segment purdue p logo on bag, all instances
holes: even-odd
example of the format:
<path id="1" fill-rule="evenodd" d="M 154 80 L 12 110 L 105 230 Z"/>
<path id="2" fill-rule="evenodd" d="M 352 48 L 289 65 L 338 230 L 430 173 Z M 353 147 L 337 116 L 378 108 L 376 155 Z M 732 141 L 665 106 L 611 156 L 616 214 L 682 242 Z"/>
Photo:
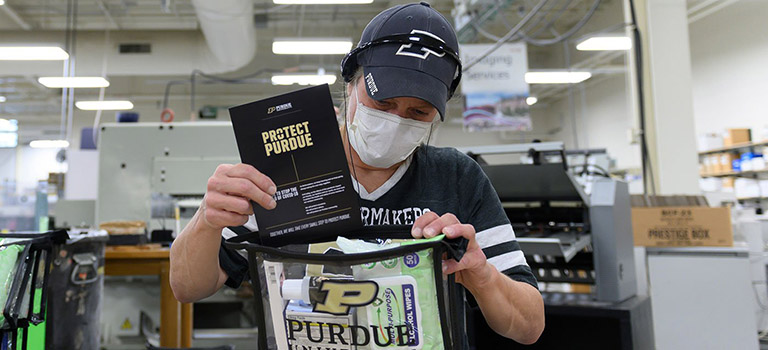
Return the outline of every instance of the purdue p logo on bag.
<path id="1" fill-rule="evenodd" d="M 337 254 L 324 254 L 328 244 L 321 244 L 305 253 L 306 246 L 287 246 L 283 249 L 243 242 L 260 236 L 255 232 L 250 234 L 235 236 L 224 242 L 230 249 L 247 249 L 251 278 L 255 290 L 260 292 L 255 299 L 255 309 L 259 310 L 263 318 L 257 320 L 259 349 L 272 350 L 348 350 L 355 349 L 378 350 L 458 350 L 464 336 L 460 331 L 453 334 L 451 324 L 458 324 L 457 313 L 453 312 L 445 296 L 456 290 L 457 284 L 446 283 L 440 273 L 443 255 L 457 253 L 452 243 L 444 241 L 442 236 L 427 240 L 411 242 L 380 251 Z M 372 227 L 362 231 L 347 234 L 353 239 L 379 237 L 386 239 L 407 239 L 411 237 L 409 227 Z"/>
<path id="2" fill-rule="evenodd" d="M 373 302 L 377 295 L 379 287 L 377 283 L 373 281 L 323 281 L 319 288 L 319 292 L 324 294 L 326 298 L 319 298 L 319 300 L 314 306 L 313 311 L 327 313 L 335 315 L 341 315 L 348 314 L 350 307 L 356 307 L 369 305 Z"/>

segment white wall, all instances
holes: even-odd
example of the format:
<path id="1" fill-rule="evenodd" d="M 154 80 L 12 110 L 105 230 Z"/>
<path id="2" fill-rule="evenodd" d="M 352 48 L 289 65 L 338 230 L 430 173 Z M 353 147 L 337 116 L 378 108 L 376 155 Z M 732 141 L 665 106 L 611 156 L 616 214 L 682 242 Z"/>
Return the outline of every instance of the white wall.
<path id="1" fill-rule="evenodd" d="M 36 149 L 26 146 L 22 146 L 20 151 L 17 155 L 17 165 L 14 170 L 16 175 L 17 191 L 20 192 L 25 189 L 34 188 L 37 184 L 39 180 L 47 180 L 50 172 L 65 172 L 67 169 L 66 164 L 56 162 L 56 155 L 59 149 Z M 5 169 L 5 164 L 1 166 Z"/>
<path id="2" fill-rule="evenodd" d="M 16 148 L 2 148 L 0 151 L 0 185 L 7 180 L 15 180 L 16 175 L 15 174 L 16 152 Z"/>
<path id="3" fill-rule="evenodd" d="M 586 111 L 587 115 L 581 127 L 587 139 L 580 141 L 588 148 L 607 148 L 610 155 L 617 159 L 617 167 L 622 169 L 631 168 L 637 168 L 641 166 L 639 145 L 635 144 L 630 144 L 629 133 L 633 125 L 632 115 L 630 111 L 630 104 L 626 89 L 625 75 L 615 75 L 586 90 Z"/>
<path id="4" fill-rule="evenodd" d="M 98 193 L 98 172 L 99 166 L 98 151 L 94 150 L 80 150 L 76 147 L 67 150 L 67 160 L 68 170 L 65 176 L 65 184 L 64 199 L 71 200 L 96 200 Z"/>
<path id="5" fill-rule="evenodd" d="M 753 129 L 753 139 L 759 139 L 768 135 L 762 136 L 762 129 L 768 127 L 768 63 L 768 21 L 765 16 L 768 12 L 768 1 L 758 1 L 742 0 L 712 15 L 690 25 L 690 36 L 693 82 L 693 100 L 697 135 L 712 132 L 720 132 L 727 128 L 749 127 Z"/>
<path id="6" fill-rule="evenodd" d="M 551 136 L 552 140 L 562 140 L 568 149 L 579 148 L 605 148 L 610 156 L 617 160 L 616 167 L 620 169 L 637 168 L 641 167 L 639 146 L 630 142 L 628 134 L 633 125 L 632 116 L 627 92 L 625 75 L 618 74 L 607 77 L 589 84 L 582 90 L 580 86 L 574 87 L 573 102 L 575 115 L 576 139 L 573 132 L 573 120 L 567 96 L 558 100 L 539 111 L 534 108 L 534 117 L 550 119 L 550 125 L 561 127 L 559 131 Z"/>
<path id="7" fill-rule="evenodd" d="M 0 184 L 6 180 L 16 181 L 17 188 L 17 192 L 20 193 L 26 189 L 35 188 L 39 180 L 47 180 L 50 172 L 65 172 L 67 169 L 66 164 L 56 162 L 56 155 L 59 149 L 34 149 L 27 146 L 13 149 L 0 149 Z"/>

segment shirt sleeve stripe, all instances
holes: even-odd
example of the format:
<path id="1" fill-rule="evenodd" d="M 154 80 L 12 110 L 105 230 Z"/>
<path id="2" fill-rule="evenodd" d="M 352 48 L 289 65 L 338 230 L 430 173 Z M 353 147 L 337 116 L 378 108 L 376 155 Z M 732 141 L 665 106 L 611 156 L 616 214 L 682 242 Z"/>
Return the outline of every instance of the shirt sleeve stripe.
<path id="1" fill-rule="evenodd" d="M 511 268 L 522 265 L 527 266 L 526 260 L 522 251 L 518 250 L 510 252 L 488 259 L 488 262 L 495 266 L 499 271 L 504 271 Z"/>
<path id="2" fill-rule="evenodd" d="M 228 239 L 237 235 L 236 233 L 231 230 L 231 228 L 225 227 L 226 228 L 222 229 L 222 238 L 227 239 Z"/>
<path id="3" fill-rule="evenodd" d="M 249 217 L 248 221 L 242 226 L 251 231 L 258 231 L 258 224 L 255 218 L 255 215 L 249 215 Z"/>
<path id="4" fill-rule="evenodd" d="M 478 232 L 476 235 L 476 239 L 481 248 L 485 248 L 497 245 L 506 242 L 515 241 L 516 239 L 513 228 L 510 224 L 505 224 L 497 226 Z"/>
<path id="5" fill-rule="evenodd" d="M 252 232 L 244 226 L 233 226 L 231 227 L 225 227 L 222 231 L 222 237 L 224 240 L 240 235 L 250 233 Z M 243 249 L 239 249 L 235 251 L 241 256 L 247 259 L 247 254 Z M 222 249 L 225 249 L 222 245 Z"/>
<path id="6" fill-rule="evenodd" d="M 497 256 L 504 254 L 508 252 L 517 251 L 521 250 L 519 243 L 516 241 L 512 241 L 508 242 L 502 243 L 496 245 L 485 248 L 482 249 L 487 259 L 490 259 Z"/>
<path id="7" fill-rule="evenodd" d="M 502 273 L 508 276 L 512 279 L 519 282 L 524 282 L 529 284 L 538 289 L 538 284 L 536 279 L 530 267 L 528 266 L 519 265 L 506 270 L 502 271 Z"/>

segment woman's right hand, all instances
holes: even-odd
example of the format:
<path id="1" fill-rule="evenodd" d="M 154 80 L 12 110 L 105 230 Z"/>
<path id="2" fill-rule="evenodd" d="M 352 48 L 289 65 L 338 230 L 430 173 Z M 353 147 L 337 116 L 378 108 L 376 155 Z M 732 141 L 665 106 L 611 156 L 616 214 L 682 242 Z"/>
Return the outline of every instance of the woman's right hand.
<path id="1" fill-rule="evenodd" d="M 212 176 L 208 180 L 206 193 L 200 209 L 202 213 L 203 222 L 213 229 L 220 230 L 228 226 L 240 226 L 248 222 L 248 216 L 254 214 L 250 201 L 254 201 L 266 209 L 275 209 L 276 203 L 272 197 L 276 191 L 276 186 L 271 179 L 250 165 L 241 163 L 236 165 L 228 164 L 219 165 Z"/>

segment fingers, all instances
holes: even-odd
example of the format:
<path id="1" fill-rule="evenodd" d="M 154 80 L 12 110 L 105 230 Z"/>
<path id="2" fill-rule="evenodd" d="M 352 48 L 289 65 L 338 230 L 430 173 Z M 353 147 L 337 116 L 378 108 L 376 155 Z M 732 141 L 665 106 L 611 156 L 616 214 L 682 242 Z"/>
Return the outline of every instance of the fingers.
<path id="1" fill-rule="evenodd" d="M 469 241 L 466 252 L 460 262 L 451 259 L 443 260 L 443 274 L 451 274 L 465 270 L 474 270 L 481 267 L 485 264 L 486 260 L 485 256 L 476 241 L 475 237 L 476 233 L 474 227 L 469 224 L 462 224 L 454 214 L 449 213 L 439 216 L 433 212 L 427 212 L 417 218 L 412 227 L 412 236 L 415 238 L 432 238 L 442 233 L 449 239 L 463 237 Z"/>
<path id="2" fill-rule="evenodd" d="M 231 195 L 252 200 L 267 209 L 273 209 L 276 205 L 276 203 L 272 196 L 263 191 L 247 179 L 241 178 L 225 178 L 220 181 L 216 180 L 212 185 L 215 192 Z"/>
<path id="3" fill-rule="evenodd" d="M 446 234 L 446 238 L 452 238 L 463 237 L 472 240 L 475 234 L 474 226 L 467 224 L 461 224 L 458 219 L 454 214 L 449 213 L 439 216 L 433 212 L 427 212 L 415 220 L 412 229 L 412 236 L 415 238 L 432 238 L 442 233 Z"/>
<path id="4" fill-rule="evenodd" d="M 276 207 L 276 203 L 272 196 L 276 193 L 276 186 L 271 179 L 250 165 L 244 164 L 233 165 L 229 164 L 221 164 L 216 169 L 214 173 L 208 180 L 206 193 L 202 207 L 204 220 L 210 225 L 217 228 L 222 228 L 228 226 L 239 226 L 246 223 L 249 215 L 253 215 L 253 209 L 249 200 L 257 203 L 266 209 L 272 209 Z"/>
<path id="5" fill-rule="evenodd" d="M 430 211 L 423 214 L 417 218 L 412 226 L 412 233 L 411 231 L 413 237 L 418 239 L 424 237 L 423 233 L 423 229 L 432 222 L 438 219 L 440 217 L 435 213 Z"/>
<path id="6" fill-rule="evenodd" d="M 239 214 L 218 208 L 208 206 L 208 195 L 206 195 L 203 206 L 203 218 L 211 227 L 222 228 L 230 226 L 240 226 L 245 224 L 248 220 L 248 215 Z"/>
<path id="7" fill-rule="evenodd" d="M 276 203 L 272 196 L 276 191 L 276 187 L 273 181 L 268 177 L 249 165 L 243 164 L 232 165 L 228 164 L 223 164 L 218 166 L 214 174 L 208 181 L 208 192 L 213 193 L 217 192 L 222 194 L 246 198 L 254 201 L 266 209 L 272 209 L 276 207 Z M 223 208 L 230 211 L 237 212 L 234 208 Z"/>
<path id="8" fill-rule="evenodd" d="M 460 270 L 461 270 L 460 263 L 452 259 L 445 259 L 447 260 L 442 260 L 442 271 L 444 275 L 447 275 L 452 274 Z"/>
<path id="9" fill-rule="evenodd" d="M 432 221 L 427 225 L 423 229 L 423 236 L 426 238 L 431 238 L 445 232 L 444 228 L 458 224 L 461 224 L 454 214 L 447 213 L 440 217 Z"/>
<path id="10" fill-rule="evenodd" d="M 248 179 L 260 189 L 270 195 L 274 195 L 276 191 L 276 186 L 272 180 L 267 176 L 260 172 L 251 165 L 241 163 L 233 166 L 231 168 L 227 169 L 225 174 L 229 177 Z"/>
<path id="11" fill-rule="evenodd" d="M 253 215 L 252 207 L 249 201 L 243 197 L 223 195 L 223 194 L 216 192 L 211 192 L 206 197 L 206 203 L 208 208 L 218 209 L 242 215 Z"/>
<path id="12" fill-rule="evenodd" d="M 450 239 L 462 237 L 472 241 L 475 236 L 475 230 L 473 225 L 467 224 L 452 224 L 443 228 L 442 232 L 446 234 L 446 238 Z"/>
<path id="13" fill-rule="evenodd" d="M 487 261 L 485 254 L 474 239 L 470 241 L 466 251 L 462 259 L 458 262 L 453 259 L 442 259 L 443 267 L 443 274 L 451 274 L 465 270 L 474 270 L 476 271 L 484 266 Z"/>

